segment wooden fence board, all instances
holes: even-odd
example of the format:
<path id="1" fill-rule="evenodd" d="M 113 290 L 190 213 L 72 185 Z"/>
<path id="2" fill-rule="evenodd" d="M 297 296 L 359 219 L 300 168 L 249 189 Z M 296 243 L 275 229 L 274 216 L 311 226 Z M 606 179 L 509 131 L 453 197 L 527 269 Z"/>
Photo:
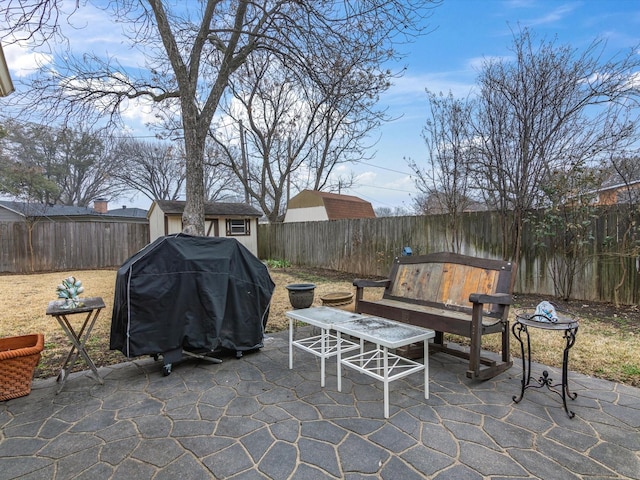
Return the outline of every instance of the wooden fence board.
<path id="1" fill-rule="evenodd" d="M 261 225 L 258 230 L 258 253 L 260 258 L 285 260 L 297 265 L 326 268 L 352 273 L 355 278 L 359 276 L 386 276 L 395 257 L 401 254 L 403 247 L 410 246 L 414 255 L 453 250 L 446 229 L 446 218 L 442 215 L 434 215 Z M 0 272 L 20 273 L 118 267 L 131 255 L 145 246 L 149 240 L 148 224 L 119 222 L 37 222 L 29 232 L 28 224 L 18 222 L 0 222 Z M 593 224 L 589 256 L 574 280 L 572 297 L 586 300 L 613 301 L 616 288 L 619 301 L 625 304 L 640 304 L 640 241 L 637 232 L 629 245 L 621 245 L 628 218 L 634 219 L 640 226 L 640 215 L 630 216 L 624 207 L 601 209 Z M 549 267 L 551 258 L 559 254 L 547 246 L 541 247 L 534 242 L 532 222 L 525 225 L 521 256 L 519 260 L 514 291 L 553 296 L 555 291 Z M 462 216 L 460 253 L 489 258 L 501 258 L 500 218 L 496 212 L 470 212 Z"/>
<path id="2" fill-rule="evenodd" d="M 415 216 L 259 225 L 258 252 L 260 258 L 285 260 L 297 265 L 334 269 L 352 273 L 354 278 L 362 276 L 386 276 L 395 257 L 401 254 L 403 247 L 410 246 L 414 255 L 443 251 L 454 251 L 446 231 L 446 217 L 442 215 Z M 625 277 L 618 289 L 619 302 L 626 304 L 640 303 L 640 288 L 639 257 L 631 255 L 630 245 L 623 251 L 621 230 L 625 221 L 633 217 L 640 226 L 640 216 L 637 211 L 634 217 L 622 206 L 601 209 L 593 222 L 588 255 L 574 278 L 572 298 L 588 300 L 613 301 L 615 289 L 626 267 Z M 547 244 L 540 245 L 534 234 L 535 222 L 527 222 L 524 229 L 522 251 L 515 280 L 514 292 L 536 294 L 555 296 L 553 276 L 549 268 L 552 259 L 559 255 Z M 461 246 L 457 253 L 496 259 L 501 259 L 501 235 L 500 216 L 495 212 L 470 212 L 463 215 L 461 221 Z M 640 239 L 635 234 L 636 249 L 640 249 Z M 531 219 L 535 218 L 536 212 L 531 212 Z"/>
<path id="3" fill-rule="evenodd" d="M 50 271 L 80 270 L 118 267 L 130 256 L 149 243 L 149 224 L 141 223 L 113 222 L 38 222 L 30 226 L 23 222 L 0 222 L 0 273 L 29 273 Z"/>

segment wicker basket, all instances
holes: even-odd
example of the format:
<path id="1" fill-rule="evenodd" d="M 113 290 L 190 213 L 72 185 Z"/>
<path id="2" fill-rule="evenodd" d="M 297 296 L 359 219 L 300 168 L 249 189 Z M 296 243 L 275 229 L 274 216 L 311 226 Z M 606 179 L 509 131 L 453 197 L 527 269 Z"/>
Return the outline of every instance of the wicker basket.
<path id="1" fill-rule="evenodd" d="M 21 397 L 29 394 L 31 390 L 31 384 L 35 368 L 39 362 L 44 345 L 44 334 L 33 334 L 22 336 L 0 338 L 0 401 Z"/>

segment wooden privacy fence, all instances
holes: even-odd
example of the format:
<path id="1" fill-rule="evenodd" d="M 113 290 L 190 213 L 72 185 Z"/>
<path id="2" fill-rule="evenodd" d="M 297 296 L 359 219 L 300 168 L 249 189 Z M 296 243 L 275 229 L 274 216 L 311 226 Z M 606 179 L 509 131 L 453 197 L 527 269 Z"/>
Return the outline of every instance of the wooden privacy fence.
<path id="1" fill-rule="evenodd" d="M 430 215 L 279 224 L 259 225 L 258 252 L 261 259 L 285 260 L 291 264 L 332 269 L 352 273 L 356 276 L 386 276 L 394 258 L 402 253 L 403 247 L 410 246 L 414 255 L 444 251 L 453 251 L 447 233 L 445 215 Z M 624 251 L 621 238 L 623 213 L 616 209 L 602 210 L 592 224 L 586 256 L 574 276 L 571 298 L 596 301 L 613 301 L 616 288 L 620 303 L 637 304 L 640 300 L 640 276 L 638 272 L 637 258 Z M 554 296 L 558 293 L 551 270 L 558 262 L 551 261 L 564 254 L 554 250 L 550 242 L 540 244 L 533 233 L 533 223 L 525 224 L 521 259 L 519 259 L 514 291 L 520 293 L 532 293 Z M 463 215 L 461 226 L 462 243 L 458 253 L 487 258 L 501 259 L 501 235 L 500 216 L 495 212 L 470 212 Z"/>
<path id="2" fill-rule="evenodd" d="M 405 246 L 411 247 L 414 255 L 443 251 L 453 251 L 446 227 L 445 215 L 432 215 L 332 221 L 260 225 L 258 235 L 258 254 L 261 259 L 285 260 L 297 265 L 326 268 L 352 273 L 356 276 L 386 276 L 394 258 L 400 255 Z M 149 225 L 144 223 L 110 222 L 43 222 L 31 226 L 23 222 L 0 222 L 0 273 L 25 273 L 118 267 L 130 256 L 149 243 Z M 592 220 L 587 237 L 590 244 L 572 279 L 571 298 L 592 301 L 614 301 L 617 293 L 619 303 L 637 305 L 640 301 L 640 242 L 636 236 L 623 243 L 629 213 L 620 208 L 601 209 Z M 561 268 L 564 253 L 557 250 L 552 242 L 543 242 L 542 249 L 533 233 L 535 221 L 525 224 L 521 256 L 518 261 L 514 291 L 520 293 L 535 293 L 543 295 L 556 295 L 557 271 L 552 275 L 552 269 Z M 501 228 L 499 215 L 494 212 L 471 212 L 462 216 L 460 237 L 462 241 L 458 253 L 488 258 L 501 259 Z M 640 225 L 640 219 L 636 213 L 635 224 Z"/>
<path id="3" fill-rule="evenodd" d="M 0 273 L 24 273 L 106 268 L 120 266 L 126 259 L 149 243 L 149 224 L 141 223 L 113 222 L 56 222 L 44 221 L 29 225 L 24 222 L 0 222 Z"/>

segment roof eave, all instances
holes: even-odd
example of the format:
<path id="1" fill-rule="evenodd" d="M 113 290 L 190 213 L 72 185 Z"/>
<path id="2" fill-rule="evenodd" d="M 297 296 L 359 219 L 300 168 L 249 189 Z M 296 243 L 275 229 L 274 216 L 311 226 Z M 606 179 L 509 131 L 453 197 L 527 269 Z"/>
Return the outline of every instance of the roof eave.
<path id="1" fill-rule="evenodd" d="M 0 96 L 4 97 L 12 93 L 15 89 L 14 85 L 12 81 L 8 67 L 1 44 L 0 45 Z"/>

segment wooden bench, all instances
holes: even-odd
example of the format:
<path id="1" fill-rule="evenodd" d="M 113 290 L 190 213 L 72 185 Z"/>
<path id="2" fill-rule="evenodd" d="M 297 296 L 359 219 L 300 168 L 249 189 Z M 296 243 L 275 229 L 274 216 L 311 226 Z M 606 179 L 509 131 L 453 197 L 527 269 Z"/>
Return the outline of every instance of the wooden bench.
<path id="1" fill-rule="evenodd" d="M 353 285 L 357 287 L 355 313 L 370 314 L 436 330 L 433 349 L 469 359 L 467 377 L 482 380 L 491 378 L 511 367 L 508 312 L 512 299 L 512 277 L 516 269 L 510 262 L 472 257 L 453 253 L 436 253 L 427 255 L 398 257 L 394 260 L 388 280 L 377 280 L 354 279 Z M 502 363 L 481 356 L 481 342 L 483 334 L 502 334 Z M 448 348 L 444 341 L 443 332 L 470 338 L 469 352 L 459 349 Z M 385 287 L 382 299 L 372 301 L 364 298 L 365 287 Z"/>

